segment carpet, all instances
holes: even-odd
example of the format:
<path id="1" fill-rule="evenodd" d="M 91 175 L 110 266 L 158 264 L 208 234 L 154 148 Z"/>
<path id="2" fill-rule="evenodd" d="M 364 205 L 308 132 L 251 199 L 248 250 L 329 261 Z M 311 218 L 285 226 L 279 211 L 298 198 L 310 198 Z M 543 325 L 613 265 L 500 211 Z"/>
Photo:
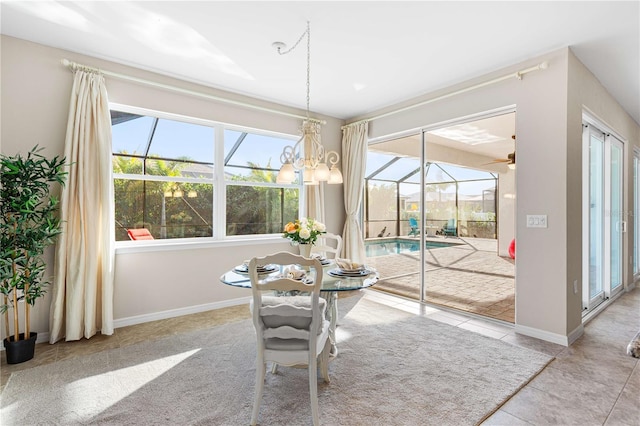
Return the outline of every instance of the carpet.
<path id="1" fill-rule="evenodd" d="M 319 383 L 320 422 L 324 425 L 468 425 L 480 423 L 551 361 L 549 356 L 385 306 L 366 299 L 353 298 L 339 299 L 341 314 L 338 331 L 339 354 L 330 364 L 331 384 Z M 255 338 L 251 320 L 237 322 L 59 362 L 14 373 L 2 394 L 0 424 L 7 425 L 63 424 L 68 425 L 244 425 L 250 422 L 255 376 Z M 261 425 L 306 425 L 311 423 L 307 370 L 281 367 L 275 376 L 268 372 L 259 420 Z"/>

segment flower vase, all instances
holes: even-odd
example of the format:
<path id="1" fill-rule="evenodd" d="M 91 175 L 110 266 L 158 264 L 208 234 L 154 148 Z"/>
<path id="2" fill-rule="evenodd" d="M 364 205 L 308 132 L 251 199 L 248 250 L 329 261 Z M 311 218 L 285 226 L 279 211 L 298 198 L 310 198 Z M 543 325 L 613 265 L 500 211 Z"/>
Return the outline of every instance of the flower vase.
<path id="1" fill-rule="evenodd" d="M 311 244 L 299 244 L 298 246 L 300 255 L 306 258 L 310 258 L 311 256 L 311 250 L 313 245 Z M 307 271 L 309 271 L 309 267 L 305 266 L 303 269 Z"/>

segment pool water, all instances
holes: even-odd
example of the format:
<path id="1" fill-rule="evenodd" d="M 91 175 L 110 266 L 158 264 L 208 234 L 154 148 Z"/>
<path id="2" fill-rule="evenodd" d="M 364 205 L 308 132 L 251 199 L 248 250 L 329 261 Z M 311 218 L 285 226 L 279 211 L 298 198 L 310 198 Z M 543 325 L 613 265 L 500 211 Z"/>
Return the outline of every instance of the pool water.
<path id="1" fill-rule="evenodd" d="M 384 255 L 406 253 L 414 253 L 419 251 L 420 246 L 420 242 L 416 240 L 390 239 L 388 240 L 365 241 L 365 246 L 366 256 L 369 257 L 383 256 Z M 448 247 L 451 247 L 453 244 L 442 242 L 425 241 L 425 249 Z"/>

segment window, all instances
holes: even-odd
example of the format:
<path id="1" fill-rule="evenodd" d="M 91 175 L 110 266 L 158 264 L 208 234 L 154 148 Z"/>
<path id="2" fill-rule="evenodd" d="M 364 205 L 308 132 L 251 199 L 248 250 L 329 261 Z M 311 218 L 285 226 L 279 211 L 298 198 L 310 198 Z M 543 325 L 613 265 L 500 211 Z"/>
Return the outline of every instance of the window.
<path id="1" fill-rule="evenodd" d="M 300 186 L 282 185 L 275 184 L 280 165 L 280 156 L 285 146 L 291 144 L 291 140 L 227 129 L 224 133 L 224 167 L 226 187 L 226 235 L 266 234 L 280 233 L 286 223 L 298 218 Z"/>
<path id="2" fill-rule="evenodd" d="M 298 217 L 301 185 L 299 181 L 289 186 L 274 183 L 280 164 L 280 154 L 284 146 L 291 144 L 291 139 L 230 128 L 214 123 L 197 120 L 182 121 L 151 115 L 143 115 L 122 110 L 112 109 L 112 155 L 114 179 L 115 227 L 117 241 L 128 240 L 127 229 L 147 227 L 154 239 L 198 238 L 205 237 L 220 239 L 230 236 L 280 233 L 286 223 Z"/>

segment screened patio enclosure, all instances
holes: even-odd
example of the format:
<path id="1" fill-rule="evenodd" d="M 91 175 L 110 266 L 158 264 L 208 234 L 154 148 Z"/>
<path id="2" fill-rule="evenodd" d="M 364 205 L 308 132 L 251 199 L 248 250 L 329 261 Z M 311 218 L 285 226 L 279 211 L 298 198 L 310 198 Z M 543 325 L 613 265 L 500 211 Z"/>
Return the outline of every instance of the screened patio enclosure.
<path id="1" fill-rule="evenodd" d="M 449 164 L 426 162 L 425 167 L 425 186 L 424 231 L 427 236 L 439 235 L 496 239 L 496 194 L 498 174 Z M 418 227 L 420 220 L 420 188 L 421 168 L 419 159 L 370 150 L 368 152 L 365 182 L 364 224 L 365 238 L 398 237 L 407 236 L 412 237 L 420 235 Z"/>
<path id="2" fill-rule="evenodd" d="M 229 236 L 275 234 L 281 233 L 286 223 L 297 218 L 300 210 L 301 185 L 299 178 L 291 184 L 278 184 L 276 178 L 280 164 L 279 158 L 284 146 L 292 144 L 293 138 L 196 120 L 184 121 L 118 110 L 114 108 L 111 112 L 112 124 L 112 156 L 114 191 L 116 241 L 129 240 L 127 229 L 146 228 L 154 239 L 205 238 L 222 239 Z"/>
<path id="3" fill-rule="evenodd" d="M 363 207 L 363 228 L 367 264 L 378 271 L 380 278 L 374 290 L 472 314 L 485 316 L 512 324 L 515 318 L 515 260 L 509 257 L 507 248 L 515 236 L 515 192 L 516 172 L 514 151 L 515 113 L 509 112 L 426 131 L 411 131 L 391 139 L 369 141 Z"/>

